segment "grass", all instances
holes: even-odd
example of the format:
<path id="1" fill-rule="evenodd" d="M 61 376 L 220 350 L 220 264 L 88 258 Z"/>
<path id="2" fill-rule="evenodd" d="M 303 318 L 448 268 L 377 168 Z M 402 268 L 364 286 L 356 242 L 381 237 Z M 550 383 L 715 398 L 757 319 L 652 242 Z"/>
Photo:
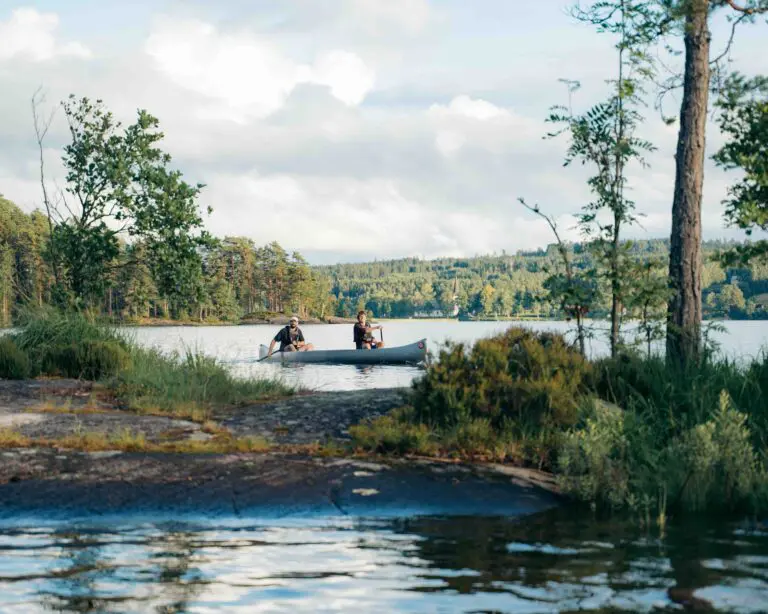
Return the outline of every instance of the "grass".
<path id="1" fill-rule="evenodd" d="M 184 353 L 164 354 L 157 350 L 140 347 L 111 326 L 78 313 L 63 313 L 51 310 L 44 310 L 25 317 L 18 332 L 8 338 L 6 352 L 17 364 L 19 352 L 28 361 L 30 374 L 38 377 L 62 375 L 89 379 L 101 383 L 109 397 L 122 408 L 142 413 L 188 419 L 201 423 L 209 419 L 213 409 L 240 405 L 293 394 L 295 390 L 279 381 L 271 379 L 246 379 L 234 377 L 222 363 L 201 353 L 189 351 Z"/>
<path id="2" fill-rule="evenodd" d="M 189 351 L 184 354 L 165 355 L 153 349 L 134 347 L 131 352 L 132 368 L 118 374 L 113 383 L 113 389 L 117 398 L 129 408 L 146 413 L 188 418 L 201 422 L 209 418 L 210 410 L 216 407 L 241 405 L 264 399 L 286 396 L 293 393 L 293 389 L 276 380 L 262 379 L 242 379 L 232 376 L 222 364 L 213 358 Z"/>
<path id="3" fill-rule="evenodd" d="M 225 432 L 220 432 L 209 440 L 184 440 L 153 442 L 147 440 L 144 434 L 127 428 L 111 434 L 93 431 L 78 432 L 59 438 L 30 438 L 12 429 L 0 429 L 0 448 L 25 448 L 38 447 L 87 452 L 110 451 L 153 453 L 199 454 L 248 453 L 264 453 L 272 450 L 272 446 L 264 439 L 257 437 L 236 438 Z"/>

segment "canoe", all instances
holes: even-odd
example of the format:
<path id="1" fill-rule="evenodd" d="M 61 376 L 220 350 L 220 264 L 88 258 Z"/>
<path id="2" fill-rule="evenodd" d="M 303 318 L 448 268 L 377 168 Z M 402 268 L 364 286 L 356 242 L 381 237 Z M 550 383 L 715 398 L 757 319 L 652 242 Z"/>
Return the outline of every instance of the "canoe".
<path id="1" fill-rule="evenodd" d="M 426 339 L 422 339 L 409 345 L 369 350 L 346 349 L 328 350 L 313 350 L 301 352 L 282 352 L 276 351 L 267 359 L 268 347 L 264 345 L 259 346 L 259 359 L 268 362 L 326 363 L 335 364 L 392 364 L 417 363 L 424 362 L 426 358 Z"/>

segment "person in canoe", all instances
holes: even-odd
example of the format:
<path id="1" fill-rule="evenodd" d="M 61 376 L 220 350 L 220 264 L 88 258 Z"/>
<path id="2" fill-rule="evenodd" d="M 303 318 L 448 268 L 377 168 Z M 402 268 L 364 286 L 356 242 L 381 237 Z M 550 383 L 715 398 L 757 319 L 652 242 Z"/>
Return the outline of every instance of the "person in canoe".
<path id="1" fill-rule="evenodd" d="M 361 310 L 357 315 L 357 321 L 354 325 L 354 342 L 357 349 L 375 349 L 384 347 L 384 342 L 374 340 L 372 333 L 375 330 L 382 330 L 382 325 L 372 326 L 368 325 L 366 321 L 367 317 L 366 312 Z"/>
<path id="2" fill-rule="evenodd" d="M 290 318 L 289 324 L 280 330 L 270 343 L 268 355 L 272 355 L 275 344 L 280 342 L 279 352 L 300 351 L 308 351 L 314 349 L 313 345 L 306 343 L 302 332 L 298 325 L 300 321 L 296 315 Z"/>

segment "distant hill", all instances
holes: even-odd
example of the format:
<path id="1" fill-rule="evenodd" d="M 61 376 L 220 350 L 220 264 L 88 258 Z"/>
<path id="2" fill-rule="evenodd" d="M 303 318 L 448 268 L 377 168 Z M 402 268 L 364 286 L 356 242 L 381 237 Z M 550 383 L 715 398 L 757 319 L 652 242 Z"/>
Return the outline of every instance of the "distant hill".
<path id="1" fill-rule="evenodd" d="M 351 315 L 363 307 L 378 317 L 426 317 L 451 316 L 454 310 L 454 291 L 460 314 L 472 313 L 487 317 L 514 317 L 555 318 L 559 316 L 558 308 L 545 300 L 544 282 L 551 272 L 559 270 L 561 264 L 554 244 L 545 249 L 463 258 L 441 258 L 429 260 L 406 258 L 360 263 L 340 264 L 312 267 L 320 274 L 330 277 L 338 315 Z M 706 318 L 761 319 L 768 317 L 768 301 L 764 295 L 768 293 L 768 266 L 763 264 L 744 269 L 725 269 L 712 259 L 720 251 L 739 244 L 733 241 L 707 241 L 702 244 L 705 262 L 703 276 L 705 314 Z M 669 240 L 658 239 L 629 242 L 631 252 L 639 259 L 668 259 Z M 579 243 L 571 247 L 576 266 L 588 267 L 590 256 Z M 607 314 L 607 305 L 603 305 L 593 315 L 598 316 Z"/>

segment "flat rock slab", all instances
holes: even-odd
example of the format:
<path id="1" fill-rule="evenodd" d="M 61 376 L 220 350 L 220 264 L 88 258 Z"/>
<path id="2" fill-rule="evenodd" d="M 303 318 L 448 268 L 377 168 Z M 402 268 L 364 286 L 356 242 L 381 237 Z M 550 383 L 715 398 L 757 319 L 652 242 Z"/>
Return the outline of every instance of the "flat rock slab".
<path id="1" fill-rule="evenodd" d="M 32 517 L 44 520 L 171 516 L 175 519 L 260 518 L 317 515 L 372 517 L 426 515 L 470 515 L 517 516 L 543 511 L 559 504 L 559 497 L 545 486 L 535 484 L 525 475 L 504 475 L 491 467 L 412 461 L 400 461 L 382 464 L 350 459 L 318 458 L 273 454 L 185 455 L 160 454 L 59 452 L 48 449 L 0 451 L 0 520 L 28 522 Z"/>
<path id="2" fill-rule="evenodd" d="M 303 393 L 283 399 L 214 412 L 213 418 L 237 436 L 260 436 L 270 441 L 282 444 L 305 444 L 333 439 L 349 440 L 348 428 L 366 419 L 378 417 L 406 404 L 409 388 L 388 388 L 371 390 Z"/>

